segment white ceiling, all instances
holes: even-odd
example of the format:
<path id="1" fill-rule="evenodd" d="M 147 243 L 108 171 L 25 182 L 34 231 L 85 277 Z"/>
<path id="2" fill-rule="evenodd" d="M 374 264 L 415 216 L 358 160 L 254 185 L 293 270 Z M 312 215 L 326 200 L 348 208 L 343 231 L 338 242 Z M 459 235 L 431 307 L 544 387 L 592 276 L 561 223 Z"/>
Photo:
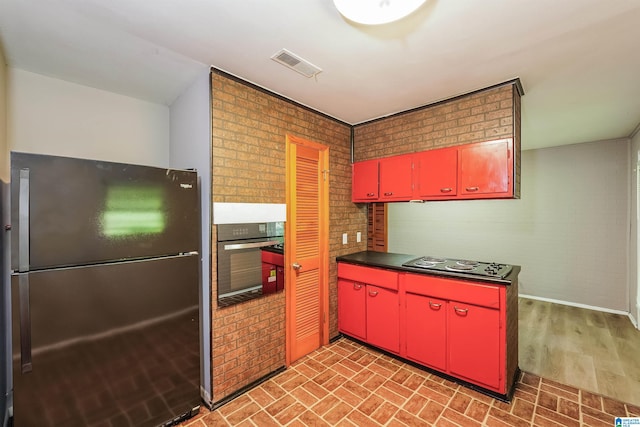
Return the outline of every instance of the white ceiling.
<path id="1" fill-rule="evenodd" d="M 169 106 L 197 77 L 213 66 L 353 125 L 520 77 L 524 90 L 522 113 L 523 148 L 527 149 L 631 136 L 640 120 L 640 0 L 428 0 L 417 12 L 401 21 L 378 27 L 359 26 L 340 17 L 331 0 L 0 0 L 0 38 L 9 66 Z M 307 78 L 269 59 L 272 55 L 284 47 L 323 69 L 317 78 Z"/>

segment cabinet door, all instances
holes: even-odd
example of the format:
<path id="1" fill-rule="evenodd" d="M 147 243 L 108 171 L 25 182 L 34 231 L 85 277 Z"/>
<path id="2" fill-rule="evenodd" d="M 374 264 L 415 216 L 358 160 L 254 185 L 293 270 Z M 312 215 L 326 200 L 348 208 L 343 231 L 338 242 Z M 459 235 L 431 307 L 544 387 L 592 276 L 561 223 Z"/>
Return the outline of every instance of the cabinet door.
<path id="1" fill-rule="evenodd" d="M 505 139 L 503 140 L 466 145 L 459 148 L 460 165 L 459 172 L 460 194 L 469 198 L 473 196 L 480 198 L 502 192 L 504 196 L 513 195 L 512 185 L 513 163 L 511 156 L 511 140 Z"/>
<path id="2" fill-rule="evenodd" d="M 500 333 L 499 310 L 482 307 L 450 301 L 447 308 L 449 363 L 449 371 L 453 375 L 498 391 L 500 383 L 500 339 Z"/>
<path id="3" fill-rule="evenodd" d="M 366 330 L 367 342 L 372 345 L 376 346 L 395 353 L 399 353 L 399 301 L 398 292 L 375 286 L 367 285 L 366 306 L 366 311 L 367 325 Z"/>
<path id="4" fill-rule="evenodd" d="M 340 331 L 348 335 L 364 340 L 366 340 L 366 285 L 355 282 L 339 279 L 338 282 L 338 327 Z"/>
<path id="5" fill-rule="evenodd" d="M 370 161 L 365 161 L 353 163 L 352 168 L 352 202 L 364 202 L 377 200 L 379 195 L 379 160 L 368 160 Z"/>
<path id="6" fill-rule="evenodd" d="M 441 371 L 446 371 L 446 302 L 435 298 L 408 293 L 406 293 L 406 353 L 408 358 Z"/>
<path id="7" fill-rule="evenodd" d="M 416 156 L 416 180 L 414 193 L 416 198 L 427 199 L 442 199 L 453 198 L 457 193 L 457 178 L 458 172 L 457 168 L 458 156 L 457 148 L 453 148 L 439 149 L 422 152 Z"/>
<path id="8" fill-rule="evenodd" d="M 380 159 L 380 200 L 402 200 L 407 201 L 411 199 L 413 190 L 412 180 L 413 160 L 412 155 L 402 155 Z"/>

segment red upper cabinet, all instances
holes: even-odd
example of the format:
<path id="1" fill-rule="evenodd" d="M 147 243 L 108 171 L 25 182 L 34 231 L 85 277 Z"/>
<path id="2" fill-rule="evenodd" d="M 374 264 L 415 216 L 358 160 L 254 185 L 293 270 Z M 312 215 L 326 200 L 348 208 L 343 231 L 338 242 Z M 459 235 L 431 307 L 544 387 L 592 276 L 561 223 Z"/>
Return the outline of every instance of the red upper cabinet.
<path id="1" fill-rule="evenodd" d="M 379 196 L 379 160 L 371 160 L 353 163 L 352 166 L 352 202 L 367 202 L 376 201 Z"/>
<path id="2" fill-rule="evenodd" d="M 413 167 L 413 159 L 412 155 L 401 155 L 380 159 L 380 178 L 379 182 L 380 194 L 379 201 L 396 201 L 409 200 L 412 196 L 413 186 L 412 175 Z"/>
<path id="3" fill-rule="evenodd" d="M 354 163 L 352 179 L 352 202 L 385 202 L 417 200 L 442 200 L 503 198 L 520 197 L 514 186 L 514 172 L 515 164 L 512 138 L 475 143 Z"/>
<path id="4" fill-rule="evenodd" d="M 500 140 L 459 146 L 459 158 L 458 181 L 460 185 L 459 198 L 488 198 L 513 197 L 513 143 L 511 138 Z"/>
<path id="5" fill-rule="evenodd" d="M 458 174 L 457 169 L 458 155 L 458 151 L 456 147 L 443 149 L 431 150 L 419 153 L 415 155 L 415 179 L 414 198 L 419 199 L 447 199 L 454 198 L 457 194 L 457 184 Z"/>

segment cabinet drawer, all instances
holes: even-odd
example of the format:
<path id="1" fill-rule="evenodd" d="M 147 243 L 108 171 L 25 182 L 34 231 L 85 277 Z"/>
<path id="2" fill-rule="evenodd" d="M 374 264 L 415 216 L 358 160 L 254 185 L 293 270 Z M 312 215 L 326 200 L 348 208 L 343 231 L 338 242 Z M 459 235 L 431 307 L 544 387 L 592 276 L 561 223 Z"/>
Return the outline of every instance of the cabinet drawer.
<path id="1" fill-rule="evenodd" d="M 406 292 L 421 295 L 429 296 L 449 300 L 453 300 L 491 308 L 500 308 L 500 288 L 496 286 L 437 277 L 427 275 L 407 274 L 404 276 Z"/>
<path id="2" fill-rule="evenodd" d="M 367 267 L 357 265 L 342 263 L 338 263 L 338 277 L 340 278 L 378 286 L 389 289 L 398 290 L 398 272 L 383 269 Z"/>

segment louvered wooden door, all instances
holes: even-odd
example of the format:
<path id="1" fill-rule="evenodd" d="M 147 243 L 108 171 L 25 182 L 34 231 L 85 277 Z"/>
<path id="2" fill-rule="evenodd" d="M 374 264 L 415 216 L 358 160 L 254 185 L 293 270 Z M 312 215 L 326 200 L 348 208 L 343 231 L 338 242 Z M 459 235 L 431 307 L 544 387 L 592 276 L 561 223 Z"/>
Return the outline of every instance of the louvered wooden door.
<path id="1" fill-rule="evenodd" d="M 328 147 L 299 138 L 288 136 L 287 141 L 288 154 L 287 159 L 288 182 L 287 187 L 287 209 L 288 209 L 286 262 L 288 267 L 286 295 L 287 339 L 287 364 L 292 362 L 328 343 L 328 324 L 327 320 L 328 298 Z"/>

